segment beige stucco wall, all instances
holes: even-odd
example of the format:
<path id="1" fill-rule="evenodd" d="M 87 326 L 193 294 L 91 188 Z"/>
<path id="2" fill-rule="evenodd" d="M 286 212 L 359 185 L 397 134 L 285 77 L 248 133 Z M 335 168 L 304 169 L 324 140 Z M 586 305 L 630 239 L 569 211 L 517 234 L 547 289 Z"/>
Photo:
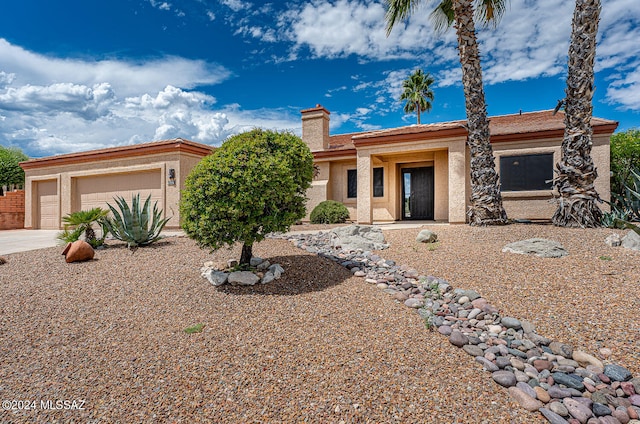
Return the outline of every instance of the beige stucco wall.
<path id="1" fill-rule="evenodd" d="M 503 203 L 506 212 L 509 219 L 519 219 L 550 220 L 557 207 L 553 194 L 553 190 L 542 190 L 540 191 L 502 191 Z M 550 139 L 513 142 L 499 142 L 492 145 L 495 158 L 496 170 L 500 173 L 500 156 L 548 153 L 553 153 L 554 166 L 561 158 L 561 139 L 554 138 Z M 594 137 L 591 155 L 598 172 L 598 177 L 595 183 L 595 187 L 602 199 L 610 201 L 610 153 L 609 136 L 603 135 L 598 135 Z M 609 210 L 608 204 L 602 204 L 600 209 Z"/>
<path id="2" fill-rule="evenodd" d="M 444 140 L 415 142 L 390 145 L 359 147 L 357 160 L 341 160 L 331 161 L 328 186 L 328 198 L 341 202 L 350 210 L 351 218 L 361 223 L 370 223 L 374 221 L 387 221 L 400 220 L 402 216 L 402 194 L 401 169 L 419 166 L 434 166 L 434 216 L 435 220 L 448 221 L 452 215 L 459 222 L 464 222 L 465 202 L 465 178 L 466 174 L 465 153 L 465 141 L 461 138 Z M 384 195 L 380 197 L 373 197 L 373 183 L 372 179 L 373 169 L 378 167 L 384 168 Z M 358 171 L 358 199 L 347 198 L 347 172 L 350 168 Z M 455 154 L 451 157 L 448 152 L 451 147 Z M 451 170 L 455 171 L 452 175 Z M 451 190 L 455 191 L 452 195 Z"/>
<path id="3" fill-rule="evenodd" d="M 28 169 L 25 173 L 25 187 L 26 191 L 25 206 L 25 228 L 32 228 L 37 227 L 37 202 L 35 189 L 38 181 L 51 180 L 57 180 L 59 188 L 58 192 L 60 208 L 59 218 L 76 211 L 77 204 L 74 193 L 74 179 L 83 177 L 125 173 L 156 170 L 160 172 L 161 182 L 162 199 L 157 206 L 163 209 L 164 217 L 171 217 L 165 228 L 179 228 L 179 210 L 180 192 L 184 179 L 192 167 L 200 160 L 199 156 L 186 153 L 162 153 L 143 156 L 77 163 L 47 167 Z M 176 170 L 176 185 L 168 185 L 168 172 L 171 168 Z"/>

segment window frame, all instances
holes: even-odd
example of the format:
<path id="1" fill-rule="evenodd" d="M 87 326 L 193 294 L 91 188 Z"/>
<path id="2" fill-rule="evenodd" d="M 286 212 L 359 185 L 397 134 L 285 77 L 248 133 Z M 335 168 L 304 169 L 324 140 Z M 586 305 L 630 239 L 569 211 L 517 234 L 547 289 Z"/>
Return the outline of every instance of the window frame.
<path id="1" fill-rule="evenodd" d="M 499 159 L 500 179 L 501 191 L 510 192 L 537 191 L 551 191 L 553 188 L 551 184 L 544 182 L 553 179 L 553 174 L 554 156 L 553 152 L 544 152 L 540 153 L 516 154 L 501 155 Z M 513 163 L 517 160 L 521 166 L 516 172 Z M 547 162 L 544 169 L 537 168 L 543 161 Z M 538 176 L 533 180 L 531 176 Z M 533 171 L 528 170 L 533 169 Z"/>
<path id="2" fill-rule="evenodd" d="M 374 167 L 372 172 L 373 192 L 373 198 L 384 198 L 384 167 Z M 376 177 L 376 170 L 380 172 L 379 180 L 379 184 L 377 186 Z M 379 188 L 379 194 L 375 191 Z"/>
<path id="3" fill-rule="evenodd" d="M 346 198 L 349 199 L 357 199 L 357 169 L 347 169 L 347 174 L 346 183 L 347 181 Z M 352 190 L 351 183 L 353 183 L 354 184 L 353 191 Z M 354 197 L 350 195 L 354 193 L 352 192 L 356 192 L 355 193 Z M 351 175 L 355 176 L 352 179 Z"/>

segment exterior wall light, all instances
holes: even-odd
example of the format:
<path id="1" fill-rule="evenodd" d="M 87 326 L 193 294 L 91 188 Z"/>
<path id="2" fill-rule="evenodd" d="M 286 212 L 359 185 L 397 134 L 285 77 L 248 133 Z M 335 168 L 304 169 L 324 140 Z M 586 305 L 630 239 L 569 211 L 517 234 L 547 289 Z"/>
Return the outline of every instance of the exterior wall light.
<path id="1" fill-rule="evenodd" d="M 168 172 L 168 185 L 170 186 L 174 186 L 176 185 L 176 181 L 175 170 L 176 169 L 170 168 Z"/>

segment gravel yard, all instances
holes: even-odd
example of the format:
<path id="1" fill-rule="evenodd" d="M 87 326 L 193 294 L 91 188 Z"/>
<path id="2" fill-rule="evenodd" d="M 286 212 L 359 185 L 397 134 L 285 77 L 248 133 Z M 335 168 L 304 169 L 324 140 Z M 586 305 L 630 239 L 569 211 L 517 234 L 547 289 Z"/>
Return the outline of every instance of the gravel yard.
<path id="1" fill-rule="evenodd" d="M 254 254 L 285 266 L 284 277 L 264 286 L 214 288 L 198 275 L 203 261 L 225 262 L 239 257 L 239 247 L 210 254 L 185 237 L 169 237 L 153 246 L 132 251 L 117 243 L 97 252 L 95 261 L 66 264 L 58 248 L 11 254 L 0 270 L 0 400 L 35 401 L 35 410 L 0 411 L 0 422 L 227 422 L 516 423 L 545 423 L 541 416 L 519 409 L 470 356 L 437 333 L 427 331 L 418 314 L 334 263 L 298 249 L 285 240 L 266 240 L 254 246 Z M 441 240 L 435 248 L 413 242 L 418 229 L 385 231 L 391 249 L 380 252 L 382 257 L 415 267 L 418 271 L 447 279 L 455 287 L 475 289 L 508 315 L 530 320 L 541 334 L 595 353 L 600 346 L 613 349 L 613 360 L 640 376 L 640 308 L 639 253 L 605 245 L 603 240 L 613 230 L 570 230 L 538 225 L 514 225 L 500 228 L 473 228 L 466 226 L 432 226 Z M 504 243 L 532 237 L 547 237 L 562 242 L 571 255 L 560 259 L 544 259 L 500 252 Z M 84 410 L 51 410 L 40 405 L 50 400 L 82 401 Z M 185 334 L 184 329 L 199 323 L 206 325 L 201 333 Z"/>

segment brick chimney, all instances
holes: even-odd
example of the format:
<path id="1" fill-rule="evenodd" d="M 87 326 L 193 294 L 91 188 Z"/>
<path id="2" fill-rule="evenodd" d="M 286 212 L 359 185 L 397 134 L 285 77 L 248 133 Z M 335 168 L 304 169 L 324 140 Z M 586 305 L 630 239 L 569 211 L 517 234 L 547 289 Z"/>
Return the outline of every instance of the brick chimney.
<path id="1" fill-rule="evenodd" d="M 325 150 L 328 149 L 329 141 L 329 119 L 330 112 L 318 103 L 315 108 L 306 109 L 301 111 L 302 117 L 302 139 L 309 147 L 312 152 Z"/>

